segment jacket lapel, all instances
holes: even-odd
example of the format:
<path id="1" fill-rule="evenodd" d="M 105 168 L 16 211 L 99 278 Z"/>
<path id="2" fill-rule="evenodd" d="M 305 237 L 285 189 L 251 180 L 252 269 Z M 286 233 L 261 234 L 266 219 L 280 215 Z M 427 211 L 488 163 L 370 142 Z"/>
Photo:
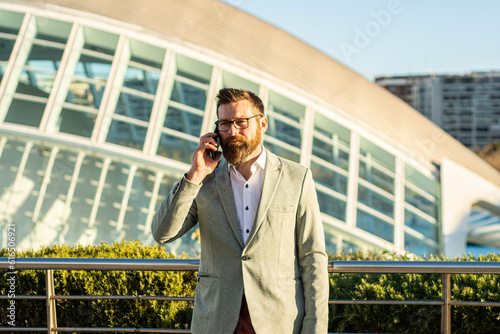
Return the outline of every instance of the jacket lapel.
<path id="1" fill-rule="evenodd" d="M 252 230 L 251 234 L 247 242 L 247 246 L 250 243 L 254 235 L 262 223 L 266 215 L 271 202 L 275 195 L 276 194 L 277 186 L 280 180 L 282 172 L 282 165 L 280 161 L 277 156 L 266 149 L 267 156 L 266 167 L 264 177 L 263 187 L 259 204 Z"/>
<path id="2" fill-rule="evenodd" d="M 217 188 L 222 204 L 225 214 L 232 230 L 242 249 L 244 246 L 236 212 L 229 173 L 228 169 L 228 165 L 227 161 L 223 159 L 219 165 L 216 170 L 216 176 L 215 176 Z"/>

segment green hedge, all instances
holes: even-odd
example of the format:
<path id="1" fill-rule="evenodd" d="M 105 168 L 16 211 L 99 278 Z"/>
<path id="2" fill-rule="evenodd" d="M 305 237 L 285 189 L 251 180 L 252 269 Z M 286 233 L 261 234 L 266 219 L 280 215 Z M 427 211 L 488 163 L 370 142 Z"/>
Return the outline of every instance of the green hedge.
<path id="1" fill-rule="evenodd" d="M 96 301 L 57 301 L 57 326 L 92 327 L 189 328 L 193 303 L 180 301 L 122 300 L 100 300 Z M 166 296 L 193 296 L 196 283 L 195 272 L 175 272 L 75 271 L 58 271 L 54 271 L 56 295 L 143 295 Z M 329 332 L 390 333 L 440 333 L 441 306 L 330 305 Z M 330 274 L 330 299 L 349 299 L 440 300 L 442 275 L 414 274 Z M 121 242 L 110 245 L 104 243 L 98 246 L 61 246 L 47 247 L 37 251 L 20 252 L 16 257 L 69 257 L 92 258 L 175 258 L 159 246 L 144 246 L 137 242 Z M 452 333 L 500 333 L 500 307 L 464 307 L 452 306 Z M 452 275 L 452 299 L 468 301 L 500 301 L 500 275 Z M 39 327 L 46 326 L 46 306 L 44 300 L 17 300 L 16 305 L 16 326 Z M 45 276 L 42 270 L 18 270 L 15 294 L 45 295 Z M 409 260 L 386 252 L 364 253 L 354 253 L 331 257 L 330 260 Z M 471 256 L 453 260 L 462 261 L 500 261 L 499 255 L 490 255 L 477 258 Z M 7 327 L 7 301 L 3 299 L 0 303 L 0 326 Z M 0 284 L 0 294 L 7 295 L 7 272 L 2 270 L 0 279 L 5 284 Z M 6 249 L 0 251 L 0 257 L 8 257 Z M 443 258 L 431 258 L 426 260 L 448 260 Z"/>

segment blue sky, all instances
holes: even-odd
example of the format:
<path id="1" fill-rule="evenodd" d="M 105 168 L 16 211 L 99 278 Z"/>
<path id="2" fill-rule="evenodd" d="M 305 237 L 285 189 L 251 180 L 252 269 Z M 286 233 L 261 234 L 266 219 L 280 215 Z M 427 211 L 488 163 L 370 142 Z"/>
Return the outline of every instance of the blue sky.
<path id="1" fill-rule="evenodd" d="M 314 0 L 221 0 L 280 28 L 318 49 L 372 81 L 375 76 L 388 75 L 424 74 L 432 73 L 443 74 L 458 74 L 482 71 L 500 70 L 500 0 Z"/>

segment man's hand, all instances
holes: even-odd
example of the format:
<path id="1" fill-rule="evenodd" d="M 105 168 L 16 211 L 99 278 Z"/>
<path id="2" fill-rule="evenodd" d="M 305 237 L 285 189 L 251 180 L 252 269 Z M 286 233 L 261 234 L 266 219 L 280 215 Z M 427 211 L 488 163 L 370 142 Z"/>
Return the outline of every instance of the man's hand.
<path id="1" fill-rule="evenodd" d="M 215 159 L 212 159 L 209 154 L 210 151 L 216 151 L 217 148 L 215 139 L 216 135 L 215 133 L 208 133 L 200 137 L 199 145 L 195 150 L 193 154 L 191 167 L 189 171 L 186 175 L 186 179 L 192 182 L 199 184 L 203 181 L 205 177 L 209 174 L 216 168 L 219 159 L 222 153 L 217 151 Z"/>

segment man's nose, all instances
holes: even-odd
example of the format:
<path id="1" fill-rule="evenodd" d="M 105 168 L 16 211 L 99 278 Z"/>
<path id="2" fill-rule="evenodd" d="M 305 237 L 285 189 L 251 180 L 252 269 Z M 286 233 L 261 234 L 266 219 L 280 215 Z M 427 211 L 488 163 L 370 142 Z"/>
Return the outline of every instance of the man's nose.
<path id="1" fill-rule="evenodd" d="M 237 129 L 234 123 L 230 123 L 229 130 L 228 129 L 229 135 L 239 134 L 237 133 L 239 133 L 239 129 Z"/>

